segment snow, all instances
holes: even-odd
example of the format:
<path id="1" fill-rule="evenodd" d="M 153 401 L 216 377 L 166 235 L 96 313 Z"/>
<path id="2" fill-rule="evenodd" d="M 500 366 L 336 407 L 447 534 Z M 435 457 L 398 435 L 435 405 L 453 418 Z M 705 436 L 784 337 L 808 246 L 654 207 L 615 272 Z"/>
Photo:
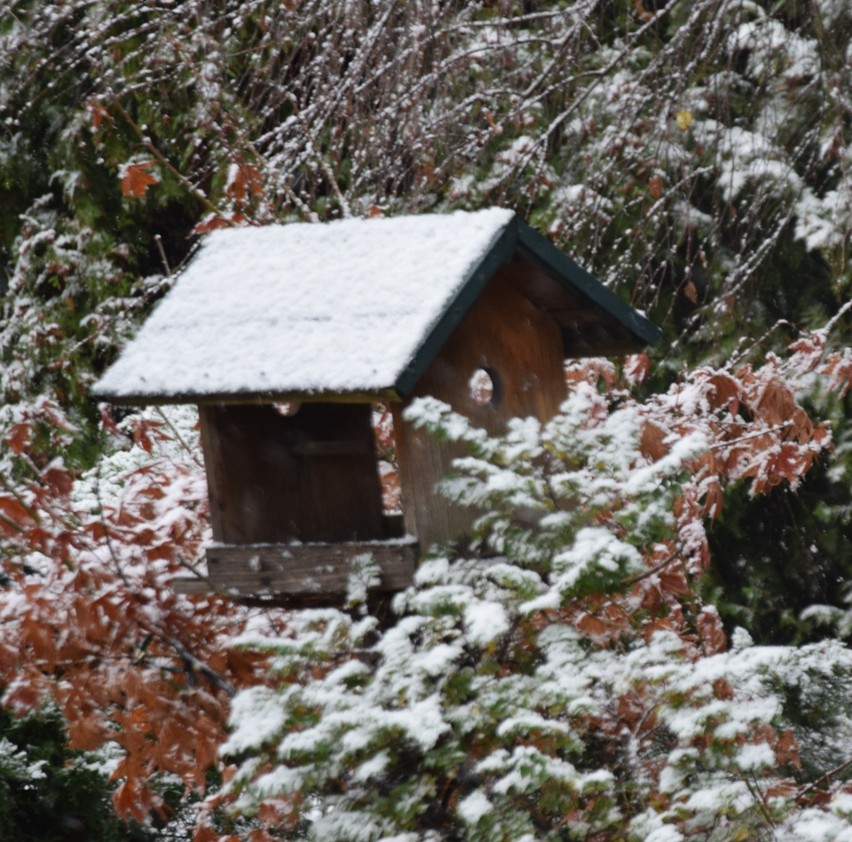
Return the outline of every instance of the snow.
<path id="1" fill-rule="evenodd" d="M 509 630 L 510 624 L 505 609 L 497 603 L 489 602 L 479 602 L 466 607 L 464 616 L 467 635 L 472 644 L 481 646 L 489 644 Z"/>
<path id="2" fill-rule="evenodd" d="M 745 744 L 737 756 L 736 761 L 740 768 L 746 771 L 757 771 L 764 767 L 771 767 L 775 762 L 775 755 L 771 747 L 765 743 Z"/>
<path id="3" fill-rule="evenodd" d="M 231 721 L 236 725 L 229 738 L 220 750 L 224 753 L 237 753 L 274 737 L 281 729 L 286 721 L 286 716 L 278 695 L 270 688 L 260 686 L 251 688 L 238 695 L 234 700 L 231 713 Z"/>
<path id="4" fill-rule="evenodd" d="M 466 823 L 470 825 L 476 825 L 482 817 L 489 814 L 492 810 L 492 804 L 484 793 L 480 790 L 476 790 L 458 802 L 458 812 Z"/>
<path id="5" fill-rule="evenodd" d="M 26 750 L 19 748 L 13 743 L 4 737 L 0 739 L 0 770 L 5 778 L 27 782 L 46 778 L 47 775 L 43 767 L 48 766 L 48 760 L 39 760 L 30 762 Z"/>
<path id="6" fill-rule="evenodd" d="M 642 559 L 636 548 L 620 540 L 607 529 L 596 527 L 583 527 L 578 531 L 574 544 L 554 557 L 554 569 L 561 574 L 559 581 L 561 586 L 567 588 L 573 587 L 580 578 L 599 567 L 610 572 L 617 572 L 623 564 L 627 570 L 635 570 L 641 567 Z"/>
<path id="7" fill-rule="evenodd" d="M 790 834 L 782 833 L 778 838 L 787 842 L 852 842 L 852 831 L 848 819 L 838 818 L 813 808 L 808 808 L 803 810 L 797 819 L 791 822 Z"/>
<path id="8" fill-rule="evenodd" d="M 326 224 L 275 225 L 217 230 L 208 235 L 197 255 L 116 363 L 95 386 L 96 393 L 114 400 L 125 398 L 184 398 L 199 395 L 380 392 L 393 386 L 435 325 L 515 215 L 509 210 L 493 208 L 477 212 L 338 221 Z"/>

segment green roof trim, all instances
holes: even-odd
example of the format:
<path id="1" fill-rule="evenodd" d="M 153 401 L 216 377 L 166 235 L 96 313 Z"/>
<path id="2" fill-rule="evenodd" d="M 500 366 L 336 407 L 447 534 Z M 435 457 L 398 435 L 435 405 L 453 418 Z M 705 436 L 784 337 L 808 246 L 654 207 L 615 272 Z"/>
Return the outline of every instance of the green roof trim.
<path id="1" fill-rule="evenodd" d="M 410 392 L 485 288 L 488 282 L 501 267 L 519 253 L 542 265 L 559 285 L 573 293 L 582 295 L 624 327 L 637 339 L 637 347 L 656 343 L 662 335 L 662 330 L 602 284 L 516 214 L 497 235 L 480 262 L 473 267 L 451 302 L 394 384 L 395 391 L 403 397 Z"/>

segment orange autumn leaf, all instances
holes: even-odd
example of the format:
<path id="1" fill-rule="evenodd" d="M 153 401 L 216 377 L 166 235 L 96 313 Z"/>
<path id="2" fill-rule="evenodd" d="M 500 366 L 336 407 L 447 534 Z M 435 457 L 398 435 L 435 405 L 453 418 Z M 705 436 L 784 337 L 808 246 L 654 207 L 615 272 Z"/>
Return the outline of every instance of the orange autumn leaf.
<path id="1" fill-rule="evenodd" d="M 724 631 L 721 620 L 717 612 L 709 607 L 705 607 L 697 616 L 695 620 L 696 629 L 700 635 L 706 654 L 711 655 L 725 651 L 727 644 L 727 637 Z"/>
<path id="2" fill-rule="evenodd" d="M 209 214 L 203 218 L 200 222 L 195 225 L 193 229 L 193 234 L 200 235 L 206 234 L 218 229 L 230 227 L 230 222 L 225 218 L 219 215 L 213 214 Z"/>
<path id="3" fill-rule="evenodd" d="M 9 495 L 0 495 L 0 516 L 10 528 L 15 528 L 22 530 L 33 522 L 32 514 L 26 506 L 14 497 Z"/>
<path id="4" fill-rule="evenodd" d="M 849 349 L 845 349 L 843 353 L 836 353 L 829 356 L 825 364 L 820 371 L 822 375 L 828 377 L 832 382 L 833 387 L 838 391 L 840 397 L 844 397 L 849 390 L 852 389 L 852 353 Z"/>
<path id="5" fill-rule="evenodd" d="M 642 352 L 641 353 L 633 354 L 625 358 L 623 365 L 624 376 L 629 384 L 634 385 L 645 382 L 651 370 L 651 366 L 650 359 L 646 353 Z"/>
<path id="6" fill-rule="evenodd" d="M 6 436 L 6 441 L 11 450 L 17 454 L 23 453 L 29 445 L 31 440 L 31 429 L 29 424 L 25 422 L 20 422 L 12 426 Z"/>
<path id="7" fill-rule="evenodd" d="M 802 768 L 800 759 L 799 746 L 792 729 L 786 729 L 779 737 L 775 749 L 777 761 L 780 765 L 785 765 L 789 764 L 798 770 Z"/>
<path id="8" fill-rule="evenodd" d="M 709 387 L 706 396 L 712 408 L 721 408 L 726 407 L 732 415 L 737 412 L 742 396 L 742 388 L 735 378 L 723 372 L 716 372 L 706 381 Z"/>
<path id="9" fill-rule="evenodd" d="M 101 103 L 96 100 L 90 100 L 86 105 L 91 117 L 93 129 L 96 133 L 98 131 L 105 120 L 111 120 L 108 109 Z"/>
<path id="10" fill-rule="evenodd" d="M 667 433 L 652 421 L 646 421 L 642 427 L 640 443 L 640 449 L 643 455 L 648 458 L 657 460 L 662 458 L 669 452 L 669 448 L 665 442 Z"/>
<path id="11" fill-rule="evenodd" d="M 123 165 L 119 170 L 120 187 L 123 195 L 127 197 L 140 198 L 144 195 L 149 187 L 159 182 L 159 176 L 152 170 L 157 164 L 152 160 Z"/>
<path id="12" fill-rule="evenodd" d="M 217 842 L 220 838 L 220 834 L 214 830 L 207 824 L 200 824 L 195 830 L 193 837 L 193 842 Z"/>
<path id="13" fill-rule="evenodd" d="M 243 203 L 251 196 L 258 196 L 262 194 L 262 176 L 256 168 L 247 164 L 232 164 L 229 170 L 227 183 L 225 187 L 225 193 L 237 203 Z"/>
<path id="14" fill-rule="evenodd" d="M 70 724 L 68 730 L 69 742 L 74 748 L 84 750 L 94 750 L 101 746 L 109 735 L 109 731 L 98 716 L 88 716 L 74 719 Z"/>
<path id="15" fill-rule="evenodd" d="M 726 678 L 720 677 L 713 682 L 713 688 L 714 696 L 718 699 L 726 701 L 733 699 L 735 694 L 732 686 Z"/>
<path id="16" fill-rule="evenodd" d="M 236 213 L 220 215 L 212 213 L 207 215 L 198 223 L 193 227 L 193 234 L 197 235 L 201 235 L 209 233 L 215 230 L 225 228 L 244 223 L 247 217 L 237 211 Z"/>

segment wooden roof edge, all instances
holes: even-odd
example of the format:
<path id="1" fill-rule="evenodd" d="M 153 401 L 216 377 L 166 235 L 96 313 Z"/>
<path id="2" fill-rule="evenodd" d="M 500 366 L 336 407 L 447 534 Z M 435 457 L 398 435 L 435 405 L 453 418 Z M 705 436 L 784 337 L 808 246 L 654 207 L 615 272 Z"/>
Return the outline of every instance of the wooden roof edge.
<path id="1" fill-rule="evenodd" d="M 156 406 L 186 404 L 209 405 L 219 405 L 226 404 L 235 405 L 281 403 L 351 403 L 398 402 L 402 400 L 401 395 L 392 387 L 373 390 L 327 391 L 247 392 L 206 394 L 208 393 L 182 393 L 169 395 L 153 394 L 140 394 L 122 395 L 98 392 L 92 394 L 93 399 L 117 405 L 138 406 Z"/>
<path id="2" fill-rule="evenodd" d="M 490 280 L 501 266 L 512 259 L 518 247 L 520 219 L 516 213 L 498 232 L 478 263 L 471 268 L 453 299 L 418 348 L 413 357 L 397 378 L 394 388 L 397 393 L 404 396 L 409 393 L 454 331 L 471 308 Z"/>
<path id="3" fill-rule="evenodd" d="M 662 337 L 662 330 L 595 278 L 545 237 L 522 220 L 518 219 L 518 239 L 521 249 L 548 270 L 558 282 L 583 296 L 610 315 L 635 337 L 639 346 L 655 344 Z"/>

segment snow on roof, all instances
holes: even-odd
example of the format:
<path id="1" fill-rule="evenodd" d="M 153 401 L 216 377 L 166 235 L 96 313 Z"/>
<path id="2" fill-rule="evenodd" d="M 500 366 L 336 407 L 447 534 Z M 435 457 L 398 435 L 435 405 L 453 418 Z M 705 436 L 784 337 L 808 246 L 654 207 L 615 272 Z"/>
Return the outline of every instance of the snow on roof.
<path id="1" fill-rule="evenodd" d="M 197 255 L 119 358 L 95 386 L 96 395 L 119 401 L 190 400 L 194 397 L 280 395 L 299 393 L 380 394 L 391 389 L 440 318 L 514 217 L 513 211 L 495 208 L 476 212 L 338 221 L 325 224 L 296 224 L 216 230 L 206 237 Z"/>

